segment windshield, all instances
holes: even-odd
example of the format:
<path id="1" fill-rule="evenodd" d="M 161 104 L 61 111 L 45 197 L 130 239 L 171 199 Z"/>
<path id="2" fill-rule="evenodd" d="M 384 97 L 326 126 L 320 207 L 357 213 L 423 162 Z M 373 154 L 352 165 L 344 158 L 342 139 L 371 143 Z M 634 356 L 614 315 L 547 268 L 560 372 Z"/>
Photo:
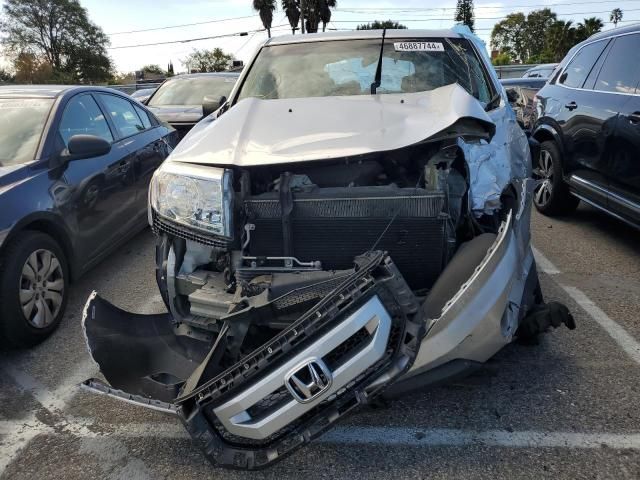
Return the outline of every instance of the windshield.
<path id="1" fill-rule="evenodd" d="M 235 77 L 198 76 L 187 78 L 178 78 L 170 80 L 161 85 L 156 92 L 151 98 L 148 104 L 150 106 L 183 105 L 202 105 L 204 97 L 209 95 L 215 97 L 228 96 L 236 81 Z"/>
<path id="2" fill-rule="evenodd" d="M 0 166 L 12 165 L 26 163 L 34 160 L 36 152 L 43 129 L 54 100 L 50 99 L 10 98 L 0 98 Z"/>
<path id="3" fill-rule="evenodd" d="M 364 40 L 342 40 L 267 46 L 261 50 L 246 78 L 240 91 L 238 99 L 253 97 L 269 99 L 354 95 L 370 95 L 380 54 L 381 40 L 368 39 Z M 457 82 L 478 100 L 488 102 L 491 96 L 491 91 L 479 60 L 467 39 L 432 38 L 419 40 L 403 39 L 386 39 L 384 47 L 381 72 L 381 84 L 375 93 L 409 93 L 427 91 Z"/>

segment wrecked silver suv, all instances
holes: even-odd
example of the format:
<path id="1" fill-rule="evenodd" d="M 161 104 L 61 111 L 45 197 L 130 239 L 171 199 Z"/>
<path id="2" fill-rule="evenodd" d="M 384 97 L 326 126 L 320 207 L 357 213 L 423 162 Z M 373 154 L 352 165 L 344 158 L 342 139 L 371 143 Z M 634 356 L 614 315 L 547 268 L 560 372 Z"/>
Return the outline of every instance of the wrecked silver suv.
<path id="1" fill-rule="evenodd" d="M 176 412 L 199 447 L 214 464 L 249 469 L 266 466 L 320 434 L 350 410 L 381 395 L 396 396 L 480 365 L 517 337 L 531 337 L 551 326 L 575 326 L 565 306 L 543 303 L 530 243 L 531 163 L 530 144 L 518 124 L 479 41 L 467 31 L 380 30 L 273 38 L 264 44 L 244 72 L 226 103 L 192 130 L 153 177 L 150 192 L 150 221 L 157 238 L 157 281 L 169 313 L 141 316 L 125 312 L 93 294 L 86 305 L 84 325 L 88 346 L 108 384 L 92 379 L 84 383 L 87 388 L 152 408 Z"/>

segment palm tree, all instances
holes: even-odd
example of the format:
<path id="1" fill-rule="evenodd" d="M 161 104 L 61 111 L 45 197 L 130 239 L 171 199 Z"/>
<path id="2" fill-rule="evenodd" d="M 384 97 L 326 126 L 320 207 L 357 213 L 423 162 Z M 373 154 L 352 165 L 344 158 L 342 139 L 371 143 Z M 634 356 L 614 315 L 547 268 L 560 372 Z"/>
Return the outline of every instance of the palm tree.
<path id="1" fill-rule="evenodd" d="M 323 24 L 323 33 L 326 29 L 326 25 L 330 22 L 331 18 L 331 8 L 335 8 L 337 5 L 337 0 L 323 0 L 320 11 L 320 19 Z"/>
<path id="2" fill-rule="evenodd" d="M 553 61 L 558 62 L 565 56 L 568 51 L 576 43 L 576 30 L 573 26 L 572 21 L 568 21 L 558 20 L 551 25 L 548 30 L 545 50 L 553 56 Z"/>
<path id="3" fill-rule="evenodd" d="M 576 29 L 576 40 L 581 41 L 585 40 L 592 35 L 601 31 L 604 26 L 604 24 L 602 20 L 598 18 L 594 17 L 585 18 L 582 23 L 579 23 Z"/>
<path id="4" fill-rule="evenodd" d="M 622 20 L 623 16 L 623 12 L 620 8 L 616 8 L 611 11 L 610 16 L 610 21 L 614 24 L 614 28 L 617 27 L 618 22 Z"/>
<path id="5" fill-rule="evenodd" d="M 295 34 L 300 18 L 300 9 L 299 4 L 297 0 L 282 0 L 282 8 L 286 15 L 289 21 L 290 25 L 292 29 L 292 34 Z"/>
<path id="6" fill-rule="evenodd" d="M 267 30 L 269 39 L 271 37 L 270 30 L 272 25 L 273 17 L 273 13 L 276 8 L 276 0 L 253 0 L 253 6 L 254 10 L 258 11 L 262 22 L 265 29 Z"/>

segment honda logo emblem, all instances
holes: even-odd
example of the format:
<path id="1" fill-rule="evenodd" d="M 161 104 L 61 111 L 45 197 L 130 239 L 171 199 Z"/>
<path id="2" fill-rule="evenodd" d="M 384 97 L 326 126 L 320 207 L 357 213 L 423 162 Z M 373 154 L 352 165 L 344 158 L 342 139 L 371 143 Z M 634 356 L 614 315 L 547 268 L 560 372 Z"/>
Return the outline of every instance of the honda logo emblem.
<path id="1" fill-rule="evenodd" d="M 321 359 L 314 358 L 306 361 L 303 364 L 292 371 L 285 377 L 285 385 L 289 391 L 298 402 L 303 403 L 307 403 L 313 401 L 330 388 L 333 379 L 331 373 L 325 363 Z"/>

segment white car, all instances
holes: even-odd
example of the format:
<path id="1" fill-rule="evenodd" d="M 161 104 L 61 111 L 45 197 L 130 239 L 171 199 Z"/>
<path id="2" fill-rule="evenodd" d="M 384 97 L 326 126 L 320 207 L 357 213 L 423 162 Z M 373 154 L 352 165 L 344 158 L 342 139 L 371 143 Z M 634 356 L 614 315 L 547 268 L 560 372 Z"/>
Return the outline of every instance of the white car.
<path id="1" fill-rule="evenodd" d="M 157 236 L 157 280 L 169 313 L 149 316 L 126 313 L 93 294 L 87 303 L 83 323 L 89 349 L 107 381 L 87 380 L 86 388 L 141 405 L 176 413 L 203 452 L 216 465 L 249 469 L 264 467 L 322 433 L 347 412 L 381 394 L 393 397 L 479 366 L 516 338 L 530 338 L 552 326 L 576 326 L 564 305 L 543 303 L 530 243 L 531 155 L 528 139 L 521 130 L 480 41 L 466 29 L 440 31 L 376 30 L 278 37 L 267 40 L 246 67 L 225 104 L 196 125 L 154 175 L 150 190 L 149 220 Z"/>

